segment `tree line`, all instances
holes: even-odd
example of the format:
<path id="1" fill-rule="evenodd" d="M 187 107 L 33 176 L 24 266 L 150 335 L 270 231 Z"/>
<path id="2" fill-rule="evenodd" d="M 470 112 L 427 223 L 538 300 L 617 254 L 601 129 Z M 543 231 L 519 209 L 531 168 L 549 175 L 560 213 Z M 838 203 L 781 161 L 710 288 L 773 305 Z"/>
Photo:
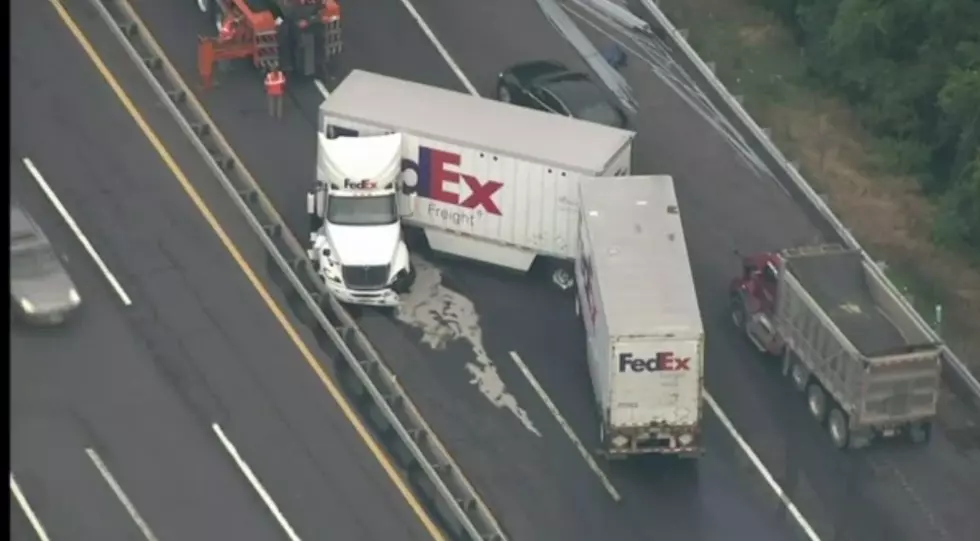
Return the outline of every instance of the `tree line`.
<path id="1" fill-rule="evenodd" d="M 854 108 L 863 125 L 882 143 L 882 156 L 898 172 L 916 175 L 924 193 L 938 201 L 939 211 L 935 226 L 936 238 L 942 243 L 965 247 L 980 258 L 980 0 L 755 0 L 778 16 L 790 28 L 800 48 L 808 73 L 825 87 L 843 96 Z"/>

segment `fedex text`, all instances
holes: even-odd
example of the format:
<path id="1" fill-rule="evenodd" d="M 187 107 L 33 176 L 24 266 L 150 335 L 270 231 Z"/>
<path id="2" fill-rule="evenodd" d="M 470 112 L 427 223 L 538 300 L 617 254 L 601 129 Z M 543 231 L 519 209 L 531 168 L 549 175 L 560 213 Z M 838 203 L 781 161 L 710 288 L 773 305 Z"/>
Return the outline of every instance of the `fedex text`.
<path id="1" fill-rule="evenodd" d="M 344 183 L 344 187 L 348 189 L 365 190 L 369 190 L 373 189 L 377 187 L 377 183 L 369 179 L 355 180 L 349 178 L 345 178 Z"/>
<path id="2" fill-rule="evenodd" d="M 465 224 L 472 226 L 475 218 L 483 213 L 498 216 L 502 214 L 495 196 L 503 186 L 502 182 L 489 179 L 481 179 L 463 172 L 465 168 L 461 163 L 461 156 L 457 153 L 440 150 L 420 145 L 418 151 L 418 161 L 403 159 L 401 169 L 403 174 L 402 191 L 407 195 L 415 193 L 422 197 L 462 208 L 459 212 L 441 210 L 435 205 L 430 205 L 428 211 L 429 215 L 454 225 Z M 359 130 L 329 124 L 326 128 L 327 137 L 359 137 Z M 369 189 L 375 187 L 370 180 L 358 181 L 351 180 L 351 186 L 345 183 L 345 187 L 356 189 Z M 411 184 L 406 177 L 405 172 L 413 172 L 417 180 Z"/>
<path id="3" fill-rule="evenodd" d="M 631 353 L 623 353 L 619 355 L 618 362 L 618 371 L 621 373 L 629 370 L 635 373 L 662 371 L 690 371 L 690 357 L 678 357 L 672 352 L 658 352 L 655 356 L 647 359 L 636 357 Z"/>
<path id="4" fill-rule="evenodd" d="M 461 172 L 461 156 L 456 153 L 420 146 L 417 163 L 407 159 L 402 161 L 402 172 L 411 171 L 416 173 L 418 181 L 414 186 L 409 186 L 408 182 L 403 183 L 403 191 L 407 194 L 416 193 L 420 196 L 440 202 L 493 215 L 500 216 L 501 212 L 494 195 L 504 186 L 501 182 L 493 180 L 484 180 Z M 460 222 L 457 217 L 453 221 Z"/>

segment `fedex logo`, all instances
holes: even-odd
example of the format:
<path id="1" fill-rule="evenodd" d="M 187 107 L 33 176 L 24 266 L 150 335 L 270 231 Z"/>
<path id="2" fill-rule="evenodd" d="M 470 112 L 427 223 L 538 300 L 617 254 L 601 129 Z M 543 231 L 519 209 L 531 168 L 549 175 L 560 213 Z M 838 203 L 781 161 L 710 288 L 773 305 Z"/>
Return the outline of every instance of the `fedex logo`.
<path id="1" fill-rule="evenodd" d="M 503 183 L 493 180 L 483 180 L 460 171 L 461 155 L 420 145 L 417 162 L 407 159 L 402 160 L 402 173 L 409 171 L 416 173 L 417 182 L 410 186 L 408 182 L 403 182 L 402 189 L 406 195 L 414 193 L 429 199 L 473 210 L 481 209 L 489 214 L 500 216 L 501 211 L 493 196 L 503 187 Z M 344 137 L 359 137 L 359 130 L 328 124 L 325 128 L 327 138 Z M 355 188 L 369 188 L 369 186 L 347 186 Z"/>
<path id="2" fill-rule="evenodd" d="M 461 159 L 460 155 L 452 152 L 444 151 L 419 145 L 419 155 L 417 163 L 407 159 L 402 161 L 402 172 L 411 171 L 416 173 L 418 179 L 416 185 L 403 184 L 403 191 L 407 194 L 416 193 L 423 197 L 468 209 L 481 209 L 490 214 L 500 216 L 501 212 L 493 196 L 503 187 L 503 183 L 492 180 L 483 180 L 459 171 Z"/>
<path id="3" fill-rule="evenodd" d="M 344 183 L 344 187 L 350 189 L 357 189 L 368 190 L 373 189 L 377 187 L 377 183 L 368 179 L 354 180 L 349 178 L 345 178 Z"/>
<path id="4" fill-rule="evenodd" d="M 634 357 L 632 353 L 624 353 L 620 354 L 618 359 L 619 373 L 626 372 L 628 368 L 633 373 L 664 371 L 689 371 L 690 357 L 678 357 L 672 352 L 658 352 L 654 357 L 647 359 Z"/>

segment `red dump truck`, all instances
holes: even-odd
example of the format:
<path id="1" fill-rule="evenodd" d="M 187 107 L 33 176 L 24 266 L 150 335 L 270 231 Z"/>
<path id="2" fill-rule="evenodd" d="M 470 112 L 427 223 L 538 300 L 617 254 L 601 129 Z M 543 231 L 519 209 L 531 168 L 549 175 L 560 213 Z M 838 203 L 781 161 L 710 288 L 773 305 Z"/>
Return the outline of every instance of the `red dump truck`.
<path id="1" fill-rule="evenodd" d="M 731 319 L 760 351 L 783 359 L 783 372 L 789 382 L 806 397 L 809 410 L 818 422 L 825 423 L 835 446 L 840 449 L 866 447 L 874 438 L 903 435 L 917 443 L 928 441 L 937 406 L 941 373 L 940 345 L 934 343 L 902 307 L 894 292 L 858 251 L 836 245 L 824 245 L 747 256 L 742 259 L 742 272 L 730 285 Z"/>

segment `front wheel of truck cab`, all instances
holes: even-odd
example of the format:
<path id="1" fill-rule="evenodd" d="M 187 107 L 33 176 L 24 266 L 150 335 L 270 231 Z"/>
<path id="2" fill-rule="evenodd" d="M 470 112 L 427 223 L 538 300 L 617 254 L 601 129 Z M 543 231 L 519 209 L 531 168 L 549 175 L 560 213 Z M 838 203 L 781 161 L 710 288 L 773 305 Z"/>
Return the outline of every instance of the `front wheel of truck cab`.
<path id="1" fill-rule="evenodd" d="M 734 293 L 730 295 L 730 314 L 732 322 L 737 329 L 744 330 L 745 326 L 746 318 L 745 310 L 740 295 Z"/>

